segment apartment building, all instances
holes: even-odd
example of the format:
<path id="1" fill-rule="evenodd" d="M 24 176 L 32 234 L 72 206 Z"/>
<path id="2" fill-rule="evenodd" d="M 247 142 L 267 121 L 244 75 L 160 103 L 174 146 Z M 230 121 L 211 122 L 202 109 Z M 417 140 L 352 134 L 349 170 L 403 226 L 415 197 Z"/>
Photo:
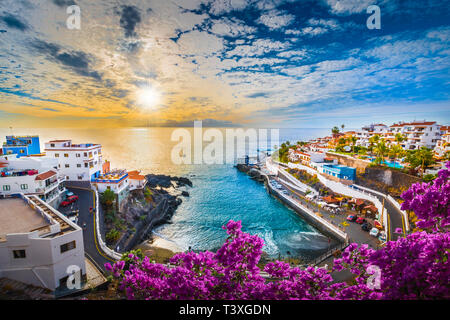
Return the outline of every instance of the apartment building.
<path id="1" fill-rule="evenodd" d="M 116 169 L 115 170 L 109 171 L 91 180 L 92 185 L 98 192 L 102 193 L 108 190 L 112 190 L 116 195 L 117 203 L 120 207 L 120 205 L 124 199 L 128 196 L 129 190 L 129 176 L 126 170 Z"/>
<path id="2" fill-rule="evenodd" d="M 441 138 L 441 133 L 440 126 L 435 122 L 429 122 L 424 121 L 420 122 L 401 122 L 390 126 L 388 131 L 386 134 L 386 139 L 392 143 L 395 141 L 395 134 L 400 133 L 406 140 L 400 143 L 402 147 L 406 150 L 412 150 L 419 149 L 424 146 L 431 149 L 435 148 L 437 143 Z"/>
<path id="3" fill-rule="evenodd" d="M 100 176 L 102 171 L 102 165 L 103 163 L 100 144 L 87 143 L 81 144 L 73 144 L 71 140 L 55 140 L 45 143 L 45 151 L 48 156 L 58 160 L 58 167 L 61 173 L 65 175 L 69 181 L 90 181 Z"/>
<path id="4" fill-rule="evenodd" d="M 132 170 L 134 171 L 128 171 L 129 189 L 129 190 L 142 189 L 145 187 L 147 181 L 145 177 L 145 176 L 140 174 L 140 171 L 136 170 Z"/>
<path id="5" fill-rule="evenodd" d="M 6 136 L 6 142 L 3 143 L 2 152 L 4 155 L 8 155 L 15 154 L 19 157 L 31 155 L 35 155 L 40 154 L 40 145 L 39 136 L 15 136 Z"/>
<path id="6" fill-rule="evenodd" d="M 437 141 L 436 146 L 434 150 L 435 155 L 439 158 L 443 157 L 446 153 L 450 151 L 450 126 L 443 126 L 440 128 L 441 132 L 441 139 Z"/>
<path id="7" fill-rule="evenodd" d="M 388 127 L 387 125 L 381 124 L 373 124 L 363 127 L 360 131 L 355 134 L 358 139 L 356 145 L 368 147 L 370 146 L 370 138 L 377 135 L 386 140 L 388 145 L 397 143 L 394 137 L 398 134 L 400 134 L 406 139 L 399 144 L 406 150 L 412 150 L 419 149 L 423 146 L 433 149 L 441 138 L 441 133 L 440 126 L 436 122 L 418 121 L 412 122 L 402 122 L 396 123 Z"/>
<path id="8" fill-rule="evenodd" d="M 58 167 L 58 163 L 56 159 L 43 156 L 35 156 L 19 157 L 15 154 L 0 156 L 0 195 L 6 196 L 7 195 L 22 193 L 28 195 L 35 195 L 56 209 L 62 200 L 66 190 L 64 186 L 65 176 L 60 174 Z"/>
<path id="9" fill-rule="evenodd" d="M 356 145 L 360 146 L 369 147 L 370 145 L 369 139 L 374 136 L 377 135 L 383 137 L 386 132 L 387 132 L 389 127 L 387 125 L 383 124 L 373 124 L 362 127 L 361 131 L 355 133 L 355 137 L 356 136 L 358 140 L 357 139 Z"/>
<path id="10" fill-rule="evenodd" d="M 35 196 L 16 195 L 15 197 L 0 198 L 0 277 L 4 277 L 41 287 L 47 288 L 53 291 L 66 288 L 66 283 L 71 269 L 77 268 L 81 272 L 82 278 L 85 278 L 86 272 L 82 229 L 56 210 Z"/>

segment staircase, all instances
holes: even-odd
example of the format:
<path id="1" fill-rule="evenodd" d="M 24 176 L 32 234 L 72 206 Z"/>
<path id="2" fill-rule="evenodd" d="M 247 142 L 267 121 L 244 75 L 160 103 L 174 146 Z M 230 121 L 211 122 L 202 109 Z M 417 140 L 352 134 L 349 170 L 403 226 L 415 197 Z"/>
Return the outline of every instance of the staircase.
<path id="1" fill-rule="evenodd" d="M 0 278 L 0 299 L 6 299 L 13 300 L 15 299 L 20 300 L 24 299 L 31 300 L 42 300 L 55 299 L 48 289 L 27 284 L 19 281 L 6 278 Z"/>

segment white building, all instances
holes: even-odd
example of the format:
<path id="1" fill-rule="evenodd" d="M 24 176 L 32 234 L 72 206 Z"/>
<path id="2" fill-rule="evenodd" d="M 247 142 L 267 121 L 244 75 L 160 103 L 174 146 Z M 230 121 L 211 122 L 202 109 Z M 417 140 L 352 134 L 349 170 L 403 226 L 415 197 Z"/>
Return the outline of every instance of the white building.
<path id="1" fill-rule="evenodd" d="M 128 171 L 129 189 L 129 190 L 142 189 L 145 187 L 147 181 L 146 180 L 145 176 L 140 174 L 140 171 L 136 170 L 132 171 Z"/>
<path id="2" fill-rule="evenodd" d="M 399 144 L 406 150 L 412 150 L 419 149 L 424 146 L 431 149 L 434 149 L 437 143 L 441 138 L 441 133 L 440 126 L 435 122 L 428 122 L 424 121 L 422 122 L 414 122 L 406 123 L 402 122 L 390 126 L 389 131 L 386 135 L 389 142 L 394 143 L 396 133 L 400 133 L 406 140 Z"/>
<path id="3" fill-rule="evenodd" d="M 436 146 L 434 150 L 435 155 L 440 158 L 441 157 L 443 157 L 446 153 L 446 152 L 450 151 L 450 126 L 443 126 L 439 129 L 441 129 L 441 139 L 437 141 Z"/>
<path id="4" fill-rule="evenodd" d="M 369 147 L 370 144 L 369 139 L 374 136 L 378 135 L 383 138 L 384 134 L 388 132 L 388 126 L 383 124 L 372 124 L 367 126 L 362 127 L 361 131 L 357 132 L 356 136 L 358 139 L 356 143 L 356 145 L 360 146 Z"/>
<path id="5" fill-rule="evenodd" d="M 8 195 L 22 193 L 29 195 L 35 195 L 37 196 L 55 208 L 57 208 L 62 200 L 64 194 L 66 190 L 64 187 L 65 176 L 60 174 L 58 168 L 58 163 L 56 159 L 42 156 L 30 156 L 17 158 L 16 155 L 5 155 L 0 157 L 0 195 Z"/>
<path id="6" fill-rule="evenodd" d="M 101 194 L 107 190 L 111 190 L 116 194 L 117 198 L 117 204 L 120 205 L 123 200 L 127 197 L 129 190 L 129 181 L 128 174 L 126 170 L 121 170 L 118 169 L 102 174 L 96 178 L 91 180 L 92 186 L 98 190 Z"/>
<path id="7" fill-rule="evenodd" d="M 83 277 L 86 273 L 83 238 L 82 229 L 56 210 L 35 196 L 22 196 L 0 199 L 0 277 L 5 277 L 33 285 L 47 288 L 53 291 L 60 288 L 65 288 L 68 275 L 68 267 L 77 268 L 81 271 Z"/>
<path id="8" fill-rule="evenodd" d="M 363 127 L 361 131 L 357 132 L 356 136 L 358 139 L 356 145 L 368 147 L 370 144 L 369 139 L 377 134 L 381 138 L 385 139 L 388 145 L 397 144 L 395 140 L 396 134 L 400 134 L 406 139 L 399 144 L 406 150 L 412 150 L 419 149 L 423 146 L 432 149 L 434 148 L 441 137 L 440 125 L 435 122 L 428 122 L 424 121 L 420 122 L 414 121 L 416 122 L 401 122 L 394 124 L 389 127 L 383 124 L 374 124 Z"/>
<path id="9" fill-rule="evenodd" d="M 81 144 L 72 144 L 72 140 L 55 140 L 45 143 L 45 151 L 47 155 L 58 160 L 58 166 L 62 174 L 66 176 L 69 181 L 90 181 L 101 175 L 103 161 L 101 153 L 101 145 L 89 143 Z"/>

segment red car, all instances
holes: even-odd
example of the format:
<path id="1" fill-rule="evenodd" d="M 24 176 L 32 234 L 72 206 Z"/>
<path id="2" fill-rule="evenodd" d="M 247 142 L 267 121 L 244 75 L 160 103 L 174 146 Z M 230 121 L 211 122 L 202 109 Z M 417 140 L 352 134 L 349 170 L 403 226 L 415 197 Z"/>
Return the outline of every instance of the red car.
<path id="1" fill-rule="evenodd" d="M 357 216 L 355 215 L 349 215 L 347 218 L 348 221 L 355 221 L 357 218 Z"/>
<path id="2" fill-rule="evenodd" d="M 367 221 L 362 217 L 358 217 L 356 220 L 356 223 L 361 224 L 362 224 Z"/>
<path id="3" fill-rule="evenodd" d="M 65 207 L 78 200 L 79 197 L 75 195 L 68 197 L 66 200 L 62 201 L 60 205 L 64 207 Z"/>

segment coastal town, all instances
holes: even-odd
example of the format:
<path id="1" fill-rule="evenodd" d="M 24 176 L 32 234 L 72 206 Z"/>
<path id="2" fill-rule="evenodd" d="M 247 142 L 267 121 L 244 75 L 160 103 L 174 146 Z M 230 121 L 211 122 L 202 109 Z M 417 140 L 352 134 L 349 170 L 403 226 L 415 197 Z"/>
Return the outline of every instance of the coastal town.
<path id="1" fill-rule="evenodd" d="M 172 201 L 171 215 L 180 201 L 151 188 L 161 184 L 167 187 L 174 185 L 192 185 L 187 179 L 179 178 L 155 183 L 155 176 L 144 176 L 137 170 L 111 169 L 110 162 L 102 157 L 102 145 L 94 143 L 74 144 L 71 139 L 46 141 L 41 151 L 39 136 L 10 136 L 6 137 L 0 158 L 0 275 L 9 285 L 30 286 L 34 296 L 43 298 L 63 296 L 73 293 L 66 284 L 71 274 L 67 273 L 68 267 L 76 265 L 83 285 L 74 290 L 78 292 L 106 284 L 104 264 L 119 260 L 124 252 L 132 249 L 145 239 L 155 222 L 148 219 L 149 212 L 163 220 L 167 219 L 160 209 Z M 413 213 L 402 210 L 400 194 L 414 182 L 431 179 L 449 157 L 449 127 L 423 121 L 387 125 L 371 124 L 357 131 L 344 131 L 344 126 L 333 128 L 330 136 L 292 145 L 286 141 L 272 154 L 259 163 L 238 165 L 238 169 L 264 181 L 269 192 L 300 215 L 303 219 L 329 237 L 329 247 L 312 260 L 297 262 L 302 266 L 329 266 L 333 258 L 352 242 L 368 245 L 373 248 L 380 248 L 388 241 L 404 237 L 416 227 Z M 118 221 L 115 217 L 131 212 L 135 224 Z M 139 207 L 129 208 L 130 201 L 134 203 L 142 200 Z M 136 228 L 146 231 L 138 235 L 129 230 Z M 415 156 L 419 161 L 410 161 Z"/>

